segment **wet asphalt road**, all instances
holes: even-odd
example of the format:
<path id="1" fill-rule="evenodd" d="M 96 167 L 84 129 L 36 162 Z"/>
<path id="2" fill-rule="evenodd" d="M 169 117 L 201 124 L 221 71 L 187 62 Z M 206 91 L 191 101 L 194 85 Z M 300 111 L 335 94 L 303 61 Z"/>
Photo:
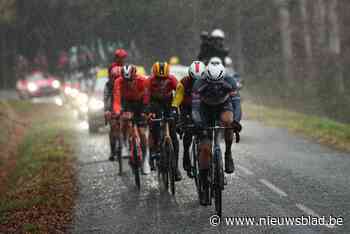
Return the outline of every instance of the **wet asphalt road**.
<path id="1" fill-rule="evenodd" d="M 187 178 L 177 183 L 177 193 L 175 197 L 159 189 L 157 178 L 155 174 L 142 177 L 142 187 L 140 193 L 136 190 L 133 178 L 125 158 L 123 167 L 129 170 L 122 176 L 118 175 L 117 163 L 112 163 L 107 160 L 109 152 L 107 135 L 103 133 L 95 135 L 89 135 L 87 130 L 79 126 L 79 154 L 78 177 L 79 193 L 75 210 L 75 216 L 73 225 L 70 231 L 74 233 L 350 233 L 350 155 L 332 150 L 307 140 L 302 137 L 293 135 L 282 129 L 266 127 L 256 122 L 243 121 L 244 129 L 242 135 L 241 143 L 232 147 L 235 157 L 237 168 L 233 175 L 228 176 L 228 183 L 223 194 L 223 216 L 248 217 L 290 217 L 325 216 L 342 217 L 344 225 L 340 226 L 263 226 L 255 225 L 231 226 L 225 225 L 224 219 L 218 227 L 212 227 L 209 222 L 209 217 L 214 214 L 214 207 L 201 207 L 198 202 L 193 181 Z"/>

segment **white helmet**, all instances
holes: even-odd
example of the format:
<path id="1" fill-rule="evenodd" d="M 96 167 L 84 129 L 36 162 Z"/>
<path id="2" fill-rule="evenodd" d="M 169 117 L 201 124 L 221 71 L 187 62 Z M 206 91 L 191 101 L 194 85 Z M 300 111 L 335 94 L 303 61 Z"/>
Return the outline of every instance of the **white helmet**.
<path id="1" fill-rule="evenodd" d="M 225 64 L 228 66 L 232 65 L 233 62 L 231 58 L 227 56 L 226 58 L 225 56 Z"/>
<path id="2" fill-rule="evenodd" d="M 209 60 L 209 64 L 217 65 L 222 64 L 223 64 L 221 59 L 218 57 L 213 57 Z"/>
<path id="3" fill-rule="evenodd" d="M 206 69 L 206 67 L 204 63 L 200 61 L 193 61 L 191 65 L 190 65 L 188 70 L 189 76 L 195 79 L 199 79 L 203 77 L 205 73 Z"/>
<path id="4" fill-rule="evenodd" d="M 124 65 L 122 69 L 122 74 L 123 78 L 130 81 L 136 73 L 137 71 L 136 72 L 136 67 L 133 65 Z"/>
<path id="5" fill-rule="evenodd" d="M 224 39 L 225 38 L 225 34 L 224 34 L 223 30 L 219 29 L 214 29 L 211 33 L 211 37 L 216 38 L 220 38 Z"/>
<path id="6" fill-rule="evenodd" d="M 224 77 L 225 73 L 225 67 L 221 64 L 213 65 L 215 64 L 209 64 L 207 68 L 207 74 L 206 78 L 210 81 L 218 81 L 222 79 Z"/>

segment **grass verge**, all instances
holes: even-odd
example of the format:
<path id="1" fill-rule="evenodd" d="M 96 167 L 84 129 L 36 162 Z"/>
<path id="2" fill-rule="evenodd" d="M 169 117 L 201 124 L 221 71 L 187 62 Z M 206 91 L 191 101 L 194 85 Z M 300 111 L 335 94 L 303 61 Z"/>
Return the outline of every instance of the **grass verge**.
<path id="1" fill-rule="evenodd" d="M 41 104 L 22 103 L 17 101 L 9 103 L 15 112 L 21 115 L 21 121 L 26 120 L 27 123 L 24 135 L 17 148 L 17 153 L 14 167 L 7 175 L 4 187 L 4 191 L 0 196 L 0 232 L 10 233 L 14 232 L 37 233 L 51 233 L 64 232 L 72 219 L 72 211 L 74 203 L 74 153 L 73 149 L 74 137 L 73 122 L 70 116 L 64 110 L 57 107 Z"/>
<path id="2" fill-rule="evenodd" d="M 320 143 L 328 145 L 340 150 L 344 150 L 350 152 L 350 125 L 337 122 L 330 119 L 307 115 L 280 108 L 273 108 L 255 104 L 251 102 L 243 102 L 243 108 L 245 116 L 249 119 L 261 121 L 269 125 L 273 126 L 286 128 L 293 132 L 301 133 L 306 136 L 315 139 Z"/>

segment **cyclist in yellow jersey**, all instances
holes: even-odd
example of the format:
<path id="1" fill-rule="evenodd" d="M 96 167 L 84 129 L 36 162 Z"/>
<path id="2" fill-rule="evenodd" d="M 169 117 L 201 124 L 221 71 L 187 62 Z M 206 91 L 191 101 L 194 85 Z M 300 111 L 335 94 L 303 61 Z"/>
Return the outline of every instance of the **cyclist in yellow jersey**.
<path id="1" fill-rule="evenodd" d="M 175 96 L 172 102 L 172 107 L 179 108 L 181 114 L 180 117 L 181 122 L 186 123 L 191 123 L 192 103 L 192 88 L 194 83 L 197 79 L 201 79 L 204 76 L 206 68 L 203 62 L 198 61 L 194 61 L 189 67 L 188 72 L 188 76 L 181 79 L 177 86 Z M 183 167 L 186 172 L 190 177 L 190 167 L 189 150 L 192 140 L 192 133 L 186 130 L 183 136 L 183 146 L 184 150 L 183 159 Z"/>

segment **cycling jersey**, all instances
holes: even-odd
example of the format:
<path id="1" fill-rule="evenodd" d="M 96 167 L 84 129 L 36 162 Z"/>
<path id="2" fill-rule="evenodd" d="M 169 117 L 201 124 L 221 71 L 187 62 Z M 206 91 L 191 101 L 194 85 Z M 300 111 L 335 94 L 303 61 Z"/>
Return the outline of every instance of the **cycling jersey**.
<path id="1" fill-rule="evenodd" d="M 146 98 L 146 103 L 149 105 L 169 105 L 169 108 L 170 107 L 173 97 L 173 93 L 176 89 L 177 85 L 177 80 L 174 75 L 170 75 L 166 78 L 160 78 L 153 76 L 150 77 L 148 81 L 148 90 Z"/>
<path id="2" fill-rule="evenodd" d="M 228 111 L 233 112 L 232 104 L 230 97 L 231 93 L 237 91 L 237 86 L 235 80 L 230 76 L 225 76 L 222 80 L 214 82 L 210 82 L 205 79 L 201 79 L 196 81 L 193 87 L 192 96 L 192 117 L 195 123 L 208 122 L 205 120 L 211 120 L 213 116 L 218 116 L 221 112 Z"/>
<path id="3" fill-rule="evenodd" d="M 148 84 L 147 79 L 142 76 L 136 75 L 132 81 L 127 81 L 121 77 L 119 77 L 114 81 L 113 94 L 113 111 L 116 113 L 120 113 L 122 109 L 126 108 L 128 103 L 140 103 L 139 107 L 143 107 L 146 103 L 146 97 Z"/>
<path id="4" fill-rule="evenodd" d="M 118 73 L 119 75 L 123 65 L 124 64 L 113 62 L 108 69 L 108 72 L 109 80 L 106 82 L 104 90 L 104 107 L 105 111 L 112 111 L 113 107 L 113 97 L 112 92 L 113 94 L 114 80 L 119 77 L 117 77 Z"/>
<path id="5" fill-rule="evenodd" d="M 188 109 L 191 107 L 192 103 L 192 90 L 194 82 L 194 80 L 192 77 L 188 76 L 185 76 L 178 84 L 176 90 L 175 98 L 173 99 L 172 106 L 177 108 L 181 106 L 183 108 Z"/>

